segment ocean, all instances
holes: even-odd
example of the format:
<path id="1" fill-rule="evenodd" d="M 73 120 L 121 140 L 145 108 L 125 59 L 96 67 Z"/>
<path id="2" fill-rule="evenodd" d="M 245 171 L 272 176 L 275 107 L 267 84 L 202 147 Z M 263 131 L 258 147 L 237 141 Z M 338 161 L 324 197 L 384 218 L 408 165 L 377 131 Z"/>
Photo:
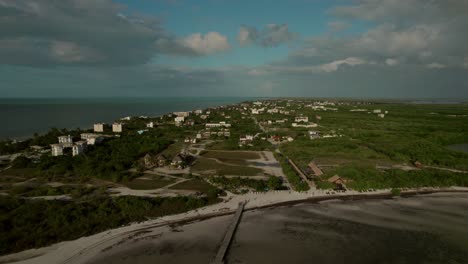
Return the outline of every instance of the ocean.
<path id="1" fill-rule="evenodd" d="M 248 100 L 252 100 L 254 98 L 228 97 L 201 97 L 199 98 L 103 98 L 79 99 L 0 99 L 0 119 L 3 123 L 0 127 L 0 140 L 7 139 L 22 139 L 32 136 L 35 132 L 40 133 L 47 132 L 51 127 L 72 129 L 73 128 L 91 128 L 95 122 L 106 122 L 108 123 L 125 116 L 138 116 L 142 115 L 151 116 L 157 116 L 176 111 L 186 111 L 236 103 Z"/>

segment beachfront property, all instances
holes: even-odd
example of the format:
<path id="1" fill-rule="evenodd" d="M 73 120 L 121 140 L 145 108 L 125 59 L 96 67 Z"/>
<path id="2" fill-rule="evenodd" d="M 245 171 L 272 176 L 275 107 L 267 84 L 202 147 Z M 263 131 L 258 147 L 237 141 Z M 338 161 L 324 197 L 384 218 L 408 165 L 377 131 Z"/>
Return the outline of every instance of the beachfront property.
<path id="1" fill-rule="evenodd" d="M 314 174 L 312 175 L 318 177 L 322 175 L 323 175 L 323 173 L 321 169 L 312 161 L 308 164 L 308 170 L 312 173 L 310 174 Z"/>
<path id="2" fill-rule="evenodd" d="M 297 116 L 299 117 L 295 117 L 295 122 L 309 122 L 309 120 L 307 116 Z"/>
<path id="3" fill-rule="evenodd" d="M 146 124 L 146 127 L 149 128 L 154 128 L 154 122 L 150 122 Z"/>
<path id="4" fill-rule="evenodd" d="M 63 155 L 63 151 L 64 147 L 62 144 L 52 144 L 50 145 L 51 147 L 51 152 L 52 156 L 61 156 Z"/>
<path id="5" fill-rule="evenodd" d="M 59 144 L 62 144 L 73 143 L 73 141 L 71 135 L 66 135 L 68 136 L 59 136 L 58 139 Z"/>
<path id="6" fill-rule="evenodd" d="M 94 127 L 94 132 L 104 132 L 105 123 L 95 123 L 93 129 Z"/>
<path id="7" fill-rule="evenodd" d="M 319 126 L 315 123 L 311 122 L 306 124 L 292 123 L 292 127 L 298 127 L 309 128 L 313 128 Z"/>
<path id="8" fill-rule="evenodd" d="M 254 138 L 252 135 L 243 135 L 245 136 L 241 136 L 239 140 L 239 146 L 241 146 L 250 145 L 252 142 Z"/>
<path id="9" fill-rule="evenodd" d="M 218 123 L 207 123 L 205 124 L 205 128 L 218 128 L 223 127 L 227 128 L 231 127 L 231 124 L 224 122 L 226 121 L 222 121 Z"/>
<path id="10" fill-rule="evenodd" d="M 87 145 L 87 141 L 85 140 L 80 140 L 82 141 L 77 141 L 72 147 L 72 155 L 75 156 L 82 154 L 86 149 Z"/>
<path id="11" fill-rule="evenodd" d="M 175 117 L 174 121 L 177 126 L 179 126 L 185 121 L 185 117 L 183 116 L 179 116 Z"/>
<path id="12" fill-rule="evenodd" d="M 112 131 L 115 133 L 121 133 L 123 129 L 123 125 L 124 124 L 120 123 L 114 122 L 116 123 L 113 123 L 112 127 Z"/>
<path id="13" fill-rule="evenodd" d="M 104 139 L 105 138 L 101 135 L 92 133 L 81 133 L 80 136 L 82 140 L 86 140 L 88 146 L 89 145 L 93 145 L 101 143 Z"/>
<path id="14" fill-rule="evenodd" d="M 194 114 L 199 115 L 203 114 L 203 110 L 198 109 L 194 111 Z"/>
<path id="15" fill-rule="evenodd" d="M 174 115 L 178 117 L 188 117 L 190 114 L 190 112 L 173 112 Z"/>
<path id="16" fill-rule="evenodd" d="M 319 131 L 315 131 L 311 130 L 310 132 L 309 130 L 309 137 L 311 140 L 320 138 L 320 133 Z"/>

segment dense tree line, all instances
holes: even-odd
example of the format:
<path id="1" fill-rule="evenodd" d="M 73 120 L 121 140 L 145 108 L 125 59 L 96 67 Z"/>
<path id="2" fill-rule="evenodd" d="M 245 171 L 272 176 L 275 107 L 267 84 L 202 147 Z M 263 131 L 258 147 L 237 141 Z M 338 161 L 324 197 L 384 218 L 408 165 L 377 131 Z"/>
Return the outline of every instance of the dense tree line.
<path id="1" fill-rule="evenodd" d="M 16 252 L 27 249 L 41 247 L 66 240 L 71 240 L 90 235 L 109 229 L 118 227 L 132 222 L 146 220 L 147 218 L 179 213 L 204 206 L 218 201 L 216 199 L 185 197 L 161 198 L 148 198 L 128 196 L 115 198 L 103 197 L 88 201 L 74 202 L 18 199 L 10 196 L 0 196 L 0 251 L 0 255 Z"/>

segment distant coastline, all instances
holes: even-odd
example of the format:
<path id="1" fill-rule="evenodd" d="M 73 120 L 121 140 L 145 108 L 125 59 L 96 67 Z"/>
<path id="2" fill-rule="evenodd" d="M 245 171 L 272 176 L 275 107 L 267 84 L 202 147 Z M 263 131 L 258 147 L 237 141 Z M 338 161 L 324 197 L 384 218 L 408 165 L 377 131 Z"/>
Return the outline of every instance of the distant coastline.
<path id="1" fill-rule="evenodd" d="M 257 99 L 248 97 L 200 97 L 196 98 L 180 97 L 178 98 L 172 97 L 166 98 L 14 98 L 8 99 L 4 98 L 0 98 L 0 118 L 5 124 L 0 131 L 0 140 L 13 139 L 24 139 L 30 137 L 35 133 L 45 133 L 52 127 L 69 129 L 80 128 L 84 129 L 91 128 L 92 124 L 96 122 L 111 122 L 119 118 L 126 116 L 137 116 L 141 115 L 158 116 L 171 112 L 178 111 L 187 111 L 237 103 L 244 101 Z"/>

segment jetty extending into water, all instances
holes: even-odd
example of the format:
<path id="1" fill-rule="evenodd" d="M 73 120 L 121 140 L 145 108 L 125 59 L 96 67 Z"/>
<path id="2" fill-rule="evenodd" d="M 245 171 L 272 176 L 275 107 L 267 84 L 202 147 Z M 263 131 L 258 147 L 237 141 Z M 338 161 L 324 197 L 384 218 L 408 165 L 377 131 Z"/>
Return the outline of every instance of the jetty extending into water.
<path id="1" fill-rule="evenodd" d="M 224 263 L 224 259 L 228 251 L 230 245 L 234 236 L 242 215 L 246 202 L 240 202 L 233 219 L 227 230 L 223 240 L 218 250 L 217 254 L 215 258 L 212 262 L 212 264 L 222 264 Z"/>

